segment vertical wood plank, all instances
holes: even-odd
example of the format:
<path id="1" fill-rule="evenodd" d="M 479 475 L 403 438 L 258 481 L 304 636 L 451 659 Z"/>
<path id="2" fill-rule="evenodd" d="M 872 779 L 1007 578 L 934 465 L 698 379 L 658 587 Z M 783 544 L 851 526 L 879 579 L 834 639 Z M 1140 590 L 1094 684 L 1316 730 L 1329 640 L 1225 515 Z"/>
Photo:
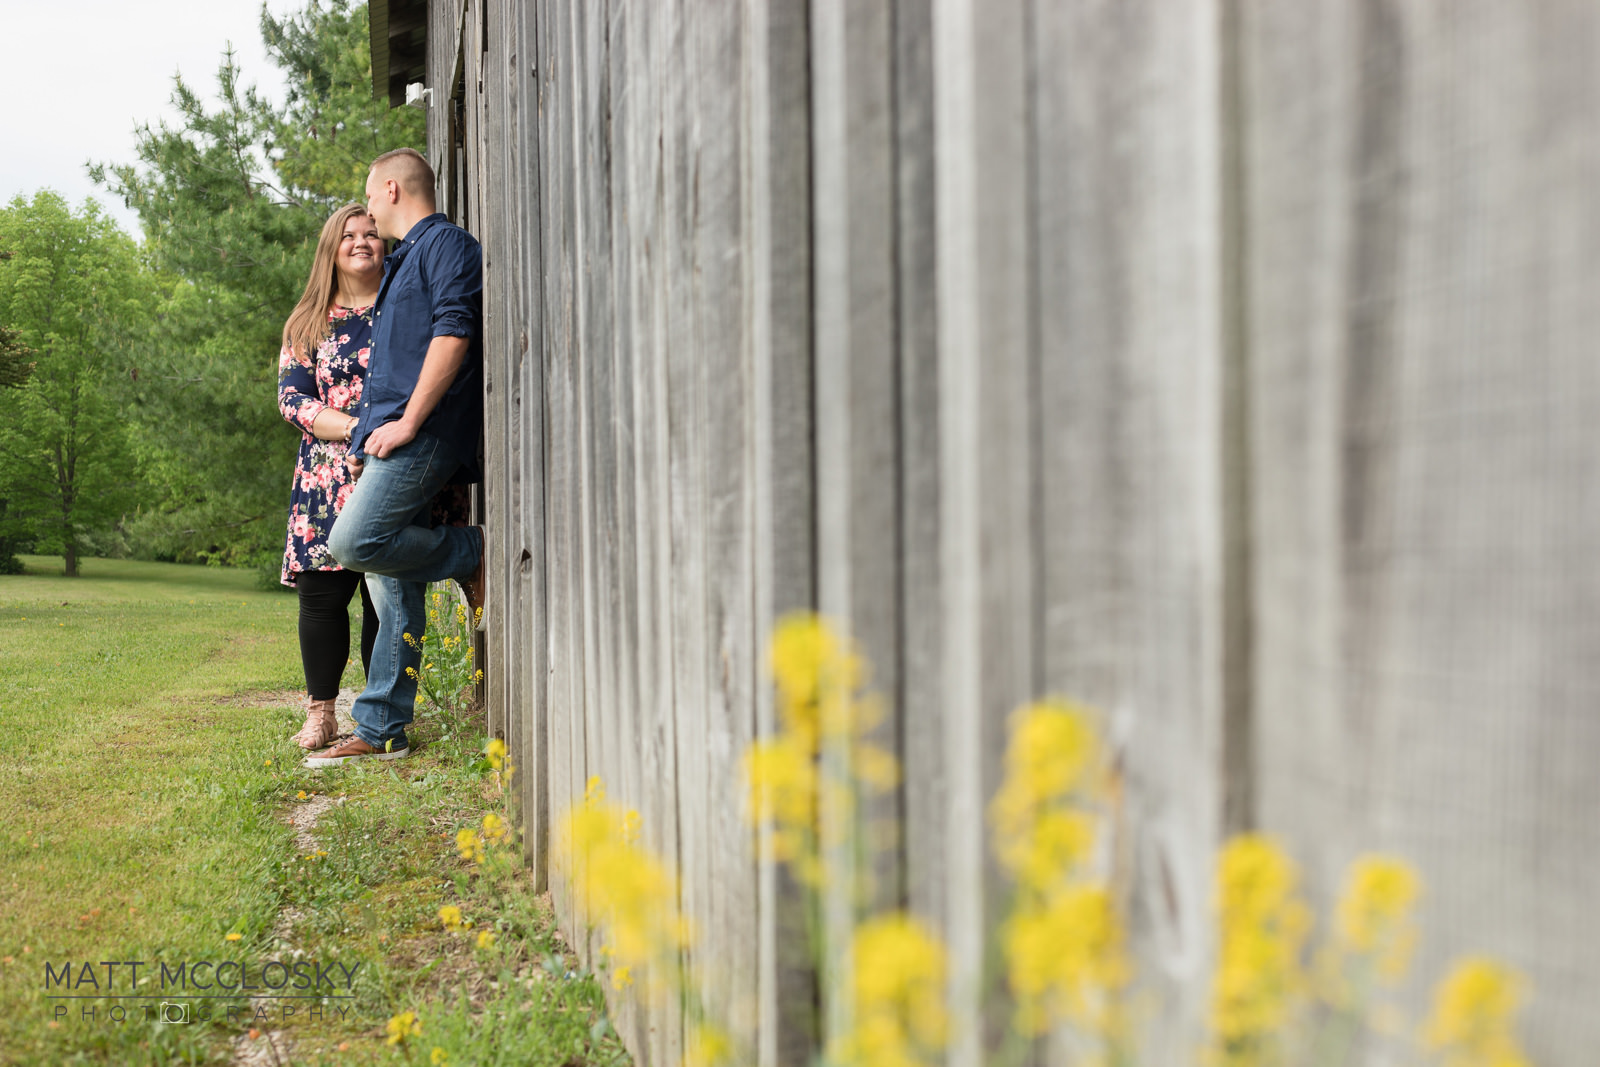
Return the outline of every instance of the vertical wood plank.
<path id="1" fill-rule="evenodd" d="M 640 344 L 634 271 L 637 237 L 631 233 L 634 188 L 628 177 L 634 165 L 630 91 L 635 83 L 632 21 L 636 11 L 624 2 L 609 7 L 602 75 L 606 83 L 605 134 L 607 141 L 608 247 L 600 265 L 607 270 L 612 303 L 610 446 L 613 458 L 614 503 L 611 528 L 613 573 L 611 666 L 617 751 L 613 768 L 620 797 L 641 814 L 651 811 L 654 785 L 642 773 L 644 738 L 640 708 L 640 572 L 637 498 L 639 438 L 634 382 L 641 369 L 636 350 Z M 651 1045 L 649 1004 L 632 990 L 608 999 L 617 1008 L 612 1017 L 629 1046 L 648 1055 Z M 655 981 L 661 976 L 640 974 L 639 981 Z"/>
<path id="2" fill-rule="evenodd" d="M 986 1032 L 982 1002 L 983 967 L 999 902 L 995 869 L 986 847 L 985 808 L 997 782 L 1006 715 L 1035 692 L 1034 526 L 1029 307 L 1029 218 L 1025 19 L 1022 4 L 937 0 L 933 10 L 937 147 L 938 305 L 941 549 L 945 599 L 944 621 L 948 887 L 947 940 L 951 953 L 952 1065 L 980 1064 L 994 1030 Z"/>
<path id="3" fill-rule="evenodd" d="M 895 181 L 897 321 L 896 338 L 899 386 L 900 634 L 901 753 L 904 766 L 904 860 L 907 903 L 912 912 L 943 928 L 947 864 L 944 851 L 947 794 L 944 770 L 942 611 L 939 527 L 939 409 L 937 339 L 937 252 L 932 19 L 931 0 L 897 0 L 894 13 Z"/>
<path id="4" fill-rule="evenodd" d="M 772 736 L 777 730 L 774 690 L 766 664 L 765 645 L 779 617 L 816 606 L 811 298 L 810 125 L 809 23 L 804 7 L 775 0 L 750 0 L 745 6 L 746 45 L 744 188 L 750 227 L 745 267 L 752 391 L 755 654 L 751 663 L 757 735 Z M 754 1051 L 762 1067 L 809 1064 L 818 1029 L 815 1013 L 816 985 L 804 921 L 804 890 L 773 858 L 770 837 L 763 837 L 758 871 L 759 953 L 759 1042 Z"/>
<path id="5" fill-rule="evenodd" d="M 1186 1062 L 1199 1040 L 1209 959 L 1211 855 L 1220 830 L 1221 600 L 1220 377 L 1217 59 L 1220 18 L 1214 7 L 1198 4 L 1181 18 L 1109 2 L 1063 7 L 1044 3 L 1034 6 L 1038 325 L 1041 420 L 1045 688 L 1096 707 L 1111 732 L 1125 784 L 1114 820 L 1116 873 L 1127 885 L 1133 944 L 1152 1006 L 1142 1038 L 1152 1062 Z"/>
<path id="6" fill-rule="evenodd" d="M 709 798 L 695 783 L 708 783 L 711 771 L 707 750 L 711 728 L 710 635 L 707 624 L 707 445 L 705 434 L 709 416 L 703 339 L 699 331 L 696 230 L 701 210 L 716 210 L 701 198 L 702 166 L 696 94 L 698 9 L 683 4 L 675 10 L 664 104 L 666 115 L 666 193 L 668 294 L 668 375 L 672 550 L 675 588 L 673 598 L 675 720 L 678 770 L 679 858 L 682 908 L 698 935 L 689 959 L 701 979 L 696 995 L 707 1001 L 704 966 L 717 959 L 719 932 L 707 928 L 713 912 L 713 877 Z"/>
<path id="7" fill-rule="evenodd" d="M 755 1049 L 757 1012 L 757 920 L 753 839 L 739 805 L 719 798 L 737 798 L 743 788 L 743 757 L 755 733 L 754 676 L 752 443 L 749 422 L 750 367 L 743 288 L 747 221 L 742 184 L 742 99 L 736 89 L 745 78 L 743 10 L 737 5 L 695 6 L 690 42 L 691 98 L 696 116 L 696 203 L 693 235 L 695 336 L 701 363 L 706 421 L 699 441 L 705 490 L 704 655 L 707 731 L 703 740 L 707 789 L 702 799 L 706 829 L 705 965 L 701 968 L 703 993 L 744 1049 Z"/>
<path id="8" fill-rule="evenodd" d="M 872 684 L 888 703 L 889 713 L 870 739 L 892 752 L 899 752 L 899 645 L 898 382 L 896 354 L 895 185 L 893 122 L 892 4 L 819 1 L 812 6 L 813 221 L 817 480 L 818 596 L 820 611 L 856 641 L 873 667 Z M 900 845 L 883 831 L 901 825 L 898 792 L 863 799 L 858 813 L 823 803 L 824 836 L 841 842 L 826 858 L 831 874 L 825 891 L 826 959 L 823 980 L 828 1031 L 838 1034 L 852 1027 L 851 941 L 862 914 L 897 907 L 901 901 Z M 847 777 L 850 754 L 842 743 L 822 756 L 834 776 Z M 850 847 L 852 830 L 828 826 L 849 820 L 866 847 L 859 857 Z"/>

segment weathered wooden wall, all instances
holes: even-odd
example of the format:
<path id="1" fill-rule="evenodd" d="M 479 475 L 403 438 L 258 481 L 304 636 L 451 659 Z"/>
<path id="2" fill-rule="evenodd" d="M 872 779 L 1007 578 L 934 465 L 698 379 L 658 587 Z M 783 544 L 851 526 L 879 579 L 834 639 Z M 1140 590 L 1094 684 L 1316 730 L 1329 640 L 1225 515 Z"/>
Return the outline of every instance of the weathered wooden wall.
<path id="1" fill-rule="evenodd" d="M 434 0 L 429 27 L 430 147 L 450 211 L 483 239 L 486 258 L 490 726 L 517 752 L 530 857 L 546 873 L 549 829 L 594 775 L 644 816 L 646 840 L 679 867 L 705 993 L 763 1064 L 807 1062 L 806 1010 L 814 995 L 789 886 L 744 827 L 740 754 L 774 722 L 760 651 L 776 617 L 809 606 L 845 621 L 871 657 L 894 712 L 881 732 L 908 770 L 887 811 L 904 819 L 903 847 L 879 873 L 879 893 L 933 920 L 955 951 L 956 1065 L 982 1061 L 977 975 L 999 901 L 982 815 L 998 777 L 1006 713 L 1033 695 L 1061 691 L 1106 709 L 1127 774 L 1125 841 L 1153 1064 L 1187 1063 L 1206 1011 L 1212 857 L 1227 832 L 1257 826 L 1282 834 L 1324 902 L 1351 857 L 1378 848 L 1414 859 L 1428 881 L 1422 975 L 1469 948 L 1500 954 L 1533 979 L 1526 1043 L 1540 1065 L 1586 1064 L 1600 1043 L 1600 930 L 1586 902 L 1600 875 L 1596 449 L 1600 260 L 1600 18 L 1587 3 L 1212 0 L 1182 5 L 1086 0 L 658 0 Z M 641 1063 L 676 1064 L 684 1037 L 674 1004 L 618 1002 L 618 1020 Z M 586 917 L 554 878 L 558 915 L 581 951 Z"/>

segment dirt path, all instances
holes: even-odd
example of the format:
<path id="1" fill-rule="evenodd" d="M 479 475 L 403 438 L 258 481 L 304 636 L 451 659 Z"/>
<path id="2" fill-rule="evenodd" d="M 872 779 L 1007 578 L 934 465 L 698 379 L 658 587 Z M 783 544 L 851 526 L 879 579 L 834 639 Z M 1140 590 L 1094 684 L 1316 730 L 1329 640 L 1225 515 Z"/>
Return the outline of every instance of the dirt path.
<path id="1" fill-rule="evenodd" d="M 287 1030 L 251 1030 L 234 1037 L 232 1044 L 233 1055 L 230 1062 L 237 1067 L 283 1067 L 293 1061 L 294 1042 Z M 314 834 L 318 821 L 330 809 L 345 802 L 343 798 L 333 798 L 321 793 L 290 809 L 287 820 L 296 833 L 295 848 L 298 855 L 309 855 L 318 849 L 318 841 Z M 294 943 L 292 935 L 304 916 L 295 907 L 285 906 L 279 912 L 273 929 L 274 956 L 281 959 L 298 957 L 303 953 Z M 349 711 L 358 691 L 346 688 L 341 690 L 336 703 L 336 713 L 342 735 L 353 731 L 354 724 Z M 275 1003 L 270 999 L 251 997 L 250 1012 L 263 1007 L 271 1009 Z"/>

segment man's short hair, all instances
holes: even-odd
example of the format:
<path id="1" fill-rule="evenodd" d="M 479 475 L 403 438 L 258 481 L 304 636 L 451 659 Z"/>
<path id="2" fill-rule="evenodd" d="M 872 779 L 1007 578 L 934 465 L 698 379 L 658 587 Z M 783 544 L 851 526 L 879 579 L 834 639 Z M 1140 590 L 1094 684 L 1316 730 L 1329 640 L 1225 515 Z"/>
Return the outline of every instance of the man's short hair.
<path id="1" fill-rule="evenodd" d="M 392 178 L 398 182 L 407 195 L 428 202 L 433 202 L 435 198 L 435 174 L 425 157 L 414 149 L 400 148 L 385 153 L 376 158 L 369 169 L 385 178 Z"/>

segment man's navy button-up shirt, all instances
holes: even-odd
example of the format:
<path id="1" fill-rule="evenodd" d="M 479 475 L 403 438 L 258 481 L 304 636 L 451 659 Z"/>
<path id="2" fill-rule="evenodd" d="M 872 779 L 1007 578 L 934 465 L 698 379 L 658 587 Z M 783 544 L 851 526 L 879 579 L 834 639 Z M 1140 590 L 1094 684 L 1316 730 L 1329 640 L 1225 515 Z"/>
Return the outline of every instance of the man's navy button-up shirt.
<path id="1" fill-rule="evenodd" d="M 467 337 L 469 348 L 452 383 L 420 429 L 448 447 L 475 481 L 477 452 L 482 420 L 482 256 L 479 241 L 437 212 L 418 221 L 384 260 L 384 273 L 375 309 L 372 346 L 353 447 L 358 453 L 373 428 L 401 418 L 416 385 L 432 338 L 439 336 Z"/>

